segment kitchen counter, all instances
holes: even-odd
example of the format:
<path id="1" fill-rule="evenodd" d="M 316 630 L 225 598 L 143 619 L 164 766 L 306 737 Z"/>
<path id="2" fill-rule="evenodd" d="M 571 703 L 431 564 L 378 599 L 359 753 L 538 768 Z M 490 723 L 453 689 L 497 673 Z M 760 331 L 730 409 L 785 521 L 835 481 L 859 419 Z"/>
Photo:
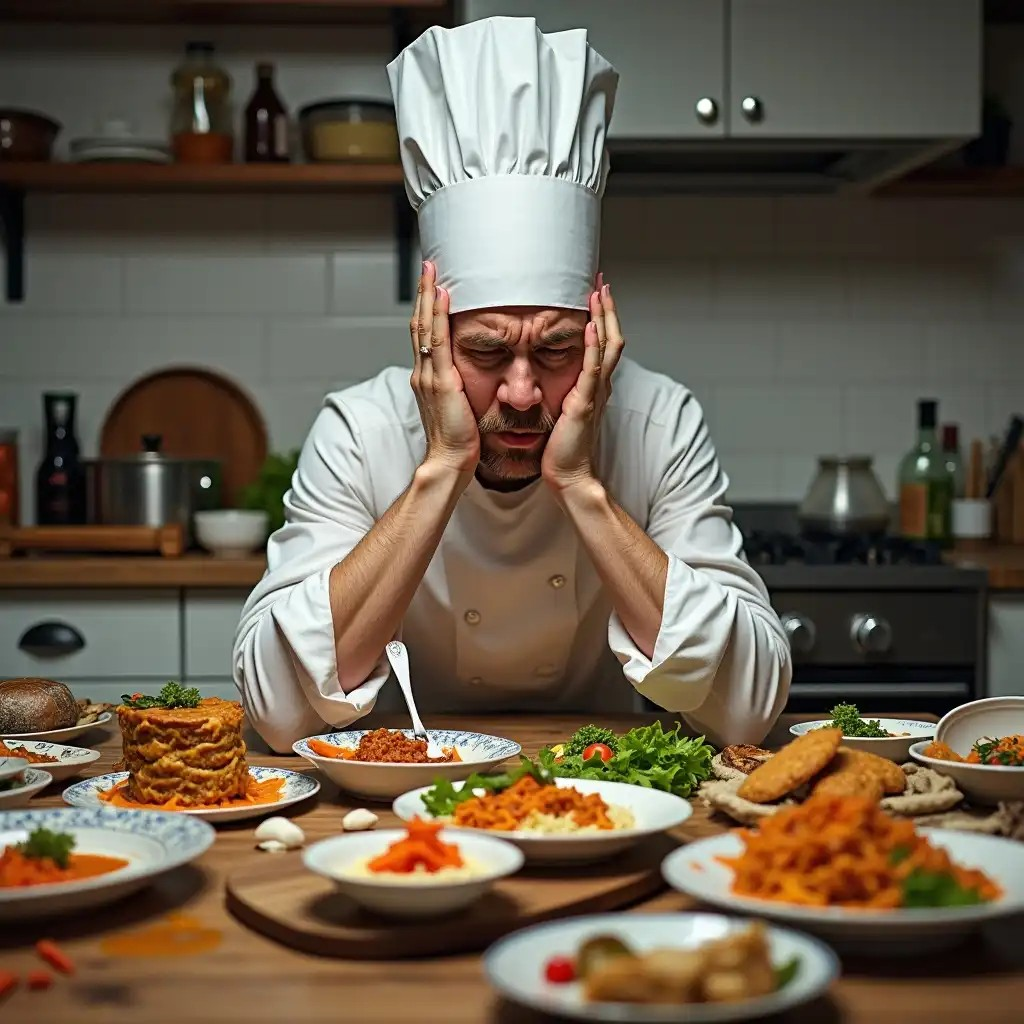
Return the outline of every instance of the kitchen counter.
<path id="1" fill-rule="evenodd" d="M 973 569 L 980 568 L 987 571 L 989 587 L 994 590 L 1024 590 L 1024 545 L 995 545 L 976 549 L 956 549 L 947 556 L 947 562 L 958 567 Z"/>
<path id="2" fill-rule="evenodd" d="M 251 589 L 261 578 L 267 566 L 262 553 L 243 559 L 225 559 L 202 554 L 187 554 L 180 557 L 163 557 L 156 555 L 135 555 L 113 556 L 96 555 L 11 557 L 0 559 L 0 588 L 232 588 Z"/>

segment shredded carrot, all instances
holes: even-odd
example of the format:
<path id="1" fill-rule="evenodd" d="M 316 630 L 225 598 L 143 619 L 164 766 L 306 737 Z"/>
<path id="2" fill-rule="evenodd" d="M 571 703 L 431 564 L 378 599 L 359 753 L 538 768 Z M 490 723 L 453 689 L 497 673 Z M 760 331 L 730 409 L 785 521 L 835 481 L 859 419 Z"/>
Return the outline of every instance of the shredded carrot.
<path id="1" fill-rule="evenodd" d="M 12 972 L 0 970 L 0 998 L 1 998 L 16 988 L 18 984 L 18 976 Z"/>
<path id="2" fill-rule="evenodd" d="M 108 873 L 125 867 L 128 863 L 126 859 L 88 854 L 71 854 L 66 867 L 62 867 L 49 857 L 26 856 L 14 846 L 7 846 L 0 855 L 0 888 L 13 888 L 80 880 Z"/>
<path id="3" fill-rule="evenodd" d="M 372 873 L 410 873 L 421 867 L 432 874 L 446 867 L 462 867 L 464 862 L 458 847 L 441 841 L 438 835 L 443 825 L 439 823 L 423 821 L 417 816 L 407 823 L 407 835 L 390 845 L 386 851 L 370 861 L 367 866 Z"/>
<path id="4" fill-rule="evenodd" d="M 251 780 L 244 795 L 199 806 L 182 804 L 176 797 L 160 803 L 144 803 L 135 801 L 126 795 L 128 779 L 105 791 L 100 791 L 97 796 L 102 801 L 119 807 L 171 811 L 225 808 L 270 803 L 279 799 L 285 782 L 285 778 L 277 777 L 258 782 Z"/>
<path id="5" fill-rule="evenodd" d="M 73 961 L 51 940 L 44 940 L 37 941 L 35 948 L 39 956 L 54 969 L 64 974 L 75 974 L 75 967 Z"/>
<path id="6" fill-rule="evenodd" d="M 734 871 L 733 891 L 738 894 L 801 905 L 889 909 L 903 906 L 903 883 L 916 869 L 952 877 L 961 887 L 975 891 L 983 902 L 999 898 L 1002 890 L 981 871 L 963 868 L 953 862 L 945 850 L 934 846 L 916 832 L 912 821 L 890 818 L 874 801 L 861 797 L 817 796 L 763 819 L 757 830 L 738 830 L 745 847 L 741 856 L 719 860 Z"/>
<path id="7" fill-rule="evenodd" d="M 939 760 L 944 760 L 954 762 L 964 762 L 965 759 L 945 743 L 941 743 L 937 741 L 933 741 L 926 746 L 922 752 L 924 756 Z"/>
<path id="8" fill-rule="evenodd" d="M 571 817 L 580 827 L 595 826 L 609 831 L 615 827 L 608 815 L 608 806 L 598 794 L 584 795 L 574 788 L 539 783 L 532 775 L 525 775 L 510 787 L 502 791 L 464 801 L 456 806 L 454 820 L 456 825 L 490 830 L 515 831 L 526 818 L 535 813 L 560 817 Z"/>
<path id="9" fill-rule="evenodd" d="M 27 985 L 30 990 L 37 990 L 49 988 L 51 986 L 53 979 L 49 972 L 41 969 L 30 971 L 26 976 L 26 981 Z"/>

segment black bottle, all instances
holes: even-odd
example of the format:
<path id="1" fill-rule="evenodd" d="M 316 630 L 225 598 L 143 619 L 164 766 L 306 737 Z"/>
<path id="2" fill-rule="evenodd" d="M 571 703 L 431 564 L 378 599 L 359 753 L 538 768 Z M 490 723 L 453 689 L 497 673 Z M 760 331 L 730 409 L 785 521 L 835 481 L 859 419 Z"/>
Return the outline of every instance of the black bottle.
<path id="1" fill-rule="evenodd" d="M 86 518 L 85 481 L 75 429 L 75 415 L 77 396 L 71 393 L 45 393 L 43 397 L 45 422 L 44 431 L 45 451 L 37 471 L 36 482 L 36 521 L 38 525 L 68 525 L 84 523 Z"/>

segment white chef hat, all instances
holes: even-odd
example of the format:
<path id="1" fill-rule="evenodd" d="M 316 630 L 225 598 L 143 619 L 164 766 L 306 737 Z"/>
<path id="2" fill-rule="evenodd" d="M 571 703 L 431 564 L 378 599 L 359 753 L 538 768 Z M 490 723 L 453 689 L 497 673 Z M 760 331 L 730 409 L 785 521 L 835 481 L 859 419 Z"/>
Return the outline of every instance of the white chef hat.
<path id="1" fill-rule="evenodd" d="M 450 291 L 452 312 L 490 307 L 525 305 L 587 309 L 598 259 L 601 200 L 609 167 L 605 145 L 618 79 L 616 70 L 588 44 L 584 28 L 545 35 L 532 18 L 495 17 L 448 29 L 432 26 L 387 66 L 395 106 L 406 192 L 418 216 L 422 254 L 437 265 L 439 283 Z"/>

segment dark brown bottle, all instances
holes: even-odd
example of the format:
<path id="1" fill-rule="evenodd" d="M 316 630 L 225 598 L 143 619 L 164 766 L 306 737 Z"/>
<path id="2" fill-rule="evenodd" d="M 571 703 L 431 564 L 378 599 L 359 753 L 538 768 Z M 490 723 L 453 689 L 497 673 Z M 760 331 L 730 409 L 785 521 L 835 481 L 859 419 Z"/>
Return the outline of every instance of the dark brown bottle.
<path id="1" fill-rule="evenodd" d="M 70 525 L 85 523 L 86 509 L 84 471 L 80 461 L 79 446 L 75 432 L 75 412 L 77 396 L 69 393 L 47 393 L 43 395 L 45 415 L 45 452 L 37 469 L 36 482 L 36 521 L 38 525 Z"/>
<path id="2" fill-rule="evenodd" d="M 289 136 L 287 111 L 274 89 L 273 80 L 274 66 L 269 63 L 259 63 L 257 67 L 257 84 L 245 112 L 245 138 L 244 143 L 245 161 L 249 163 L 289 163 Z"/>

